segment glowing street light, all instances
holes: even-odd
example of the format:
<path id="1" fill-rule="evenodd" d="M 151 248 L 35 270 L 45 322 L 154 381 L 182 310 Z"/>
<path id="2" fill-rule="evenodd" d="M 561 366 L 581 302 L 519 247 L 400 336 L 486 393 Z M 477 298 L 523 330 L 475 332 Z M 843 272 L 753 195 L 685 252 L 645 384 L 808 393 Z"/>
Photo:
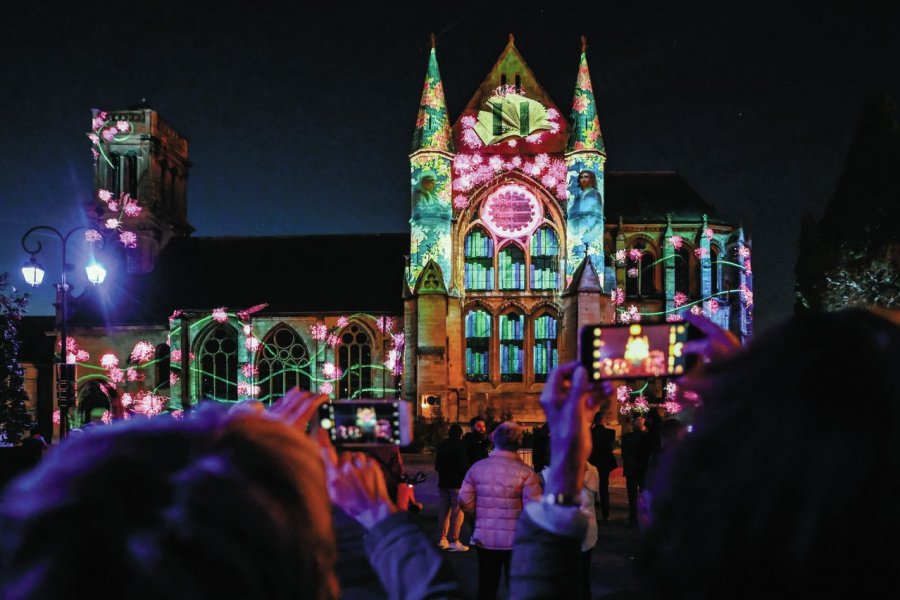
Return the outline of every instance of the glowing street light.
<path id="1" fill-rule="evenodd" d="M 28 285 L 35 287 L 41 284 L 44 278 L 45 272 L 44 268 L 37 261 L 33 255 L 28 263 L 27 261 L 21 268 L 24 278 Z"/>
<path id="2" fill-rule="evenodd" d="M 28 239 L 31 234 L 38 231 L 45 231 L 53 234 L 61 241 L 61 271 L 60 282 L 55 284 L 57 295 L 55 306 L 61 346 L 60 357 L 56 365 L 57 389 L 57 399 L 60 412 L 60 439 L 68 436 L 68 410 L 74 398 L 74 365 L 69 365 L 66 360 L 68 344 L 68 295 L 70 287 L 67 281 L 67 271 L 69 267 L 66 259 L 68 242 L 71 235 L 77 231 L 89 229 L 85 227 L 76 227 L 64 234 L 51 226 L 41 225 L 29 229 L 23 236 L 21 242 L 23 248 L 32 257 L 22 268 L 23 278 L 34 288 L 42 283 L 45 273 L 43 266 L 35 258 L 42 248 L 41 240 L 34 240 L 34 247 L 29 246 Z M 106 271 L 93 257 L 85 268 L 88 279 L 94 285 L 102 284 L 106 276 Z"/>

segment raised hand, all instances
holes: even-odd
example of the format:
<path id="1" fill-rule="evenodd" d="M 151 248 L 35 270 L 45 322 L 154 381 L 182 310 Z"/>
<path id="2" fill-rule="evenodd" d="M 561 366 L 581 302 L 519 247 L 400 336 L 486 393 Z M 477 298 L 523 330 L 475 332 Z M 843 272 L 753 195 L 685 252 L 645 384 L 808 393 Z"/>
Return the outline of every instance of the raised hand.
<path id="1" fill-rule="evenodd" d="M 541 395 L 540 402 L 550 426 L 551 460 L 551 475 L 546 484 L 546 493 L 578 496 L 582 487 L 586 462 L 591 450 L 590 426 L 594 416 L 600 406 L 601 391 L 589 384 L 586 370 L 577 362 L 570 362 L 556 368 L 550 375 Z"/>
<path id="2" fill-rule="evenodd" d="M 320 429 L 317 434 L 326 471 L 326 479 L 329 495 L 333 503 L 356 520 L 367 529 L 371 529 L 377 523 L 396 511 L 396 507 L 389 498 L 383 474 L 377 462 L 366 454 L 359 452 L 343 452 L 339 457 L 332 445 L 327 433 Z"/>
<path id="3" fill-rule="evenodd" d="M 311 419 L 317 412 L 320 406 L 329 400 L 327 395 L 302 390 L 298 387 L 294 387 L 289 391 L 266 411 L 266 416 L 279 420 L 290 426 L 306 432 Z"/>

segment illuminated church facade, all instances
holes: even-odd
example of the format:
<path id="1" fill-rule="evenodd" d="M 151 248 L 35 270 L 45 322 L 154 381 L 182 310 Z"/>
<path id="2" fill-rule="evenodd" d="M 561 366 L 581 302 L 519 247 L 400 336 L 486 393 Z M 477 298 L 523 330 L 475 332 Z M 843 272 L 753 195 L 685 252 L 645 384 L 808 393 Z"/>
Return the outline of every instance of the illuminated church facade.
<path id="1" fill-rule="evenodd" d="M 95 115 L 93 131 L 97 201 L 87 208 L 129 275 L 72 299 L 70 362 L 77 362 L 80 415 L 184 409 L 204 398 L 232 402 L 248 397 L 270 402 L 295 385 L 340 397 L 404 398 L 414 403 L 420 415 L 462 421 L 486 412 L 532 422 L 543 420 L 537 399 L 551 368 L 576 357 L 578 329 L 588 323 L 665 322 L 686 310 L 701 311 L 745 340 L 752 332 L 752 277 L 748 242 L 739 226 L 722 220 L 676 172 L 610 173 L 584 46 L 580 58 L 569 119 L 544 91 L 511 40 L 454 124 L 449 119 L 435 48 L 431 49 L 410 158 L 410 233 L 406 234 L 232 238 L 196 238 L 187 218 L 188 142 L 148 107 Z M 285 282 L 286 262 L 319 255 L 347 266 L 355 292 L 336 286 L 300 285 L 334 277 L 321 261 L 305 260 L 295 286 Z M 53 408 L 46 386 L 37 392 L 39 419 L 46 423 Z M 662 402 L 663 383 L 655 382 L 645 395 Z M 137 199 L 142 210 L 124 211 L 129 199 Z M 110 401 L 95 394 L 98 382 Z M 253 278 L 253 287 L 240 284 L 244 276 Z"/>
<path id="2" fill-rule="evenodd" d="M 579 62 L 570 119 L 566 118 L 540 85 L 511 40 L 456 122 L 450 125 L 434 47 L 431 52 L 410 158 L 412 188 L 410 257 L 404 306 L 405 357 L 404 396 L 428 414 L 429 406 L 440 405 L 443 414 L 457 421 L 489 410 L 524 420 L 542 420 L 538 398 L 549 371 L 559 363 L 576 359 L 579 329 L 586 324 L 656 322 L 676 319 L 683 310 L 701 311 L 745 340 L 752 331 L 752 275 L 748 243 L 741 228 L 715 217 L 712 210 L 677 173 L 609 173 L 584 44 Z M 653 403 L 665 401 L 664 381 L 656 381 L 644 391 Z"/>

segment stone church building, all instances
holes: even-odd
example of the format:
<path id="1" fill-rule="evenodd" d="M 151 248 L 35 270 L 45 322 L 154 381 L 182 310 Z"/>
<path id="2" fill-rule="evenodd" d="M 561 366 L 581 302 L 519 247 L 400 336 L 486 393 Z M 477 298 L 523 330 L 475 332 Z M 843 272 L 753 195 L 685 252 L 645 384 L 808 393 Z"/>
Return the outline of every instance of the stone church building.
<path id="1" fill-rule="evenodd" d="M 98 383 L 136 412 L 183 409 L 205 398 L 231 402 L 248 397 L 270 402 L 295 385 L 329 393 L 334 397 L 402 398 L 413 402 L 419 414 L 463 421 L 487 411 L 526 422 L 543 420 L 537 400 L 550 369 L 576 357 L 577 331 L 587 323 L 665 322 L 685 310 L 701 311 L 745 340 L 752 332 L 752 280 L 748 241 L 739 225 L 726 221 L 675 172 L 609 172 L 584 45 L 577 66 L 571 109 L 564 112 L 544 91 L 511 39 L 463 111 L 450 121 L 435 49 L 431 49 L 410 157 L 410 232 L 395 234 L 214 238 L 196 236 L 188 218 L 189 142 L 147 106 L 95 116 L 96 202 L 85 209 L 101 224 L 129 225 L 131 249 L 115 243 L 119 276 L 71 300 L 70 331 L 76 342 L 69 350 L 83 395 Z M 42 424 L 52 419 L 51 356 L 26 357 L 36 374 L 37 413 Z M 97 400 L 80 404 L 81 418 L 117 404 Z M 336 284 L 323 256 L 343 265 L 345 286 Z M 123 217 L 123 198 L 137 199 L 143 210 Z M 128 123 L 120 134 L 101 135 L 109 123 Z M 649 398 L 662 399 L 662 380 L 648 387 Z"/>

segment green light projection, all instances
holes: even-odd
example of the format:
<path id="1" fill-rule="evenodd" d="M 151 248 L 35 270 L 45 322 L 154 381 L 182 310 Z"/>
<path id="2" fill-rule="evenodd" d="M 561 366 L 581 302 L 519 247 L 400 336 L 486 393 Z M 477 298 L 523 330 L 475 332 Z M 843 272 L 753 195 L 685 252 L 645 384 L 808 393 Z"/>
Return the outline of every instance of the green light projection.
<path id="1" fill-rule="evenodd" d="M 412 189 L 410 226 L 411 230 L 411 250 L 408 283 L 413 287 L 422 270 L 430 260 L 434 260 L 440 267 L 443 274 L 445 287 L 450 285 L 451 267 L 451 221 L 452 217 L 451 196 L 451 159 L 449 155 L 431 152 L 423 152 L 411 156 Z"/>

